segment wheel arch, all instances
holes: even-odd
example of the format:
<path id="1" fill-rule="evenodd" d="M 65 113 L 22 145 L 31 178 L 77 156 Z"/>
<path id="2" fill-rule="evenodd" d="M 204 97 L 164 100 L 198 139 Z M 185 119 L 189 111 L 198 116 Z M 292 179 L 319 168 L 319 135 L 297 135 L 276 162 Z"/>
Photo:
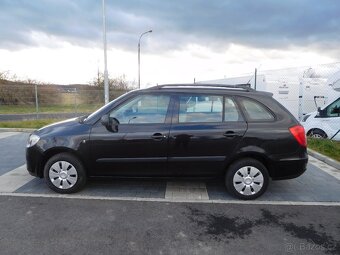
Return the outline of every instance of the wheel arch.
<path id="1" fill-rule="evenodd" d="M 328 133 L 324 130 L 320 128 L 310 128 L 306 133 L 307 136 L 310 136 L 311 134 L 312 133 L 317 130 L 318 130 L 326 134 L 326 138 L 329 137 Z"/>
<path id="2" fill-rule="evenodd" d="M 247 158 L 251 158 L 257 160 L 263 164 L 266 168 L 270 177 L 272 176 L 271 170 L 269 167 L 269 161 L 266 155 L 256 152 L 246 152 L 239 154 L 226 163 L 226 173 L 228 170 L 230 165 L 239 160 Z"/>
<path id="3" fill-rule="evenodd" d="M 40 165 L 38 175 L 41 178 L 45 177 L 44 176 L 44 167 L 47 161 L 52 157 L 58 154 L 63 153 L 67 153 L 72 155 L 76 157 L 82 164 L 86 172 L 86 166 L 84 163 L 82 158 L 78 154 L 75 150 L 65 147 L 53 147 L 45 152 L 43 155 Z"/>

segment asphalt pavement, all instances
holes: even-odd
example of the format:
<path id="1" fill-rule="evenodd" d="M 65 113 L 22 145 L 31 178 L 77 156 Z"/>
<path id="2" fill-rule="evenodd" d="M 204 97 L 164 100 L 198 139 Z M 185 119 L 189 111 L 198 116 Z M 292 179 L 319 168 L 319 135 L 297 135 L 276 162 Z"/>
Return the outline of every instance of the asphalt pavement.
<path id="1" fill-rule="evenodd" d="M 8 132 L 0 134 L 0 254 L 183 254 L 340 254 L 340 178 L 339 171 L 311 157 L 305 174 L 297 179 L 271 182 L 268 191 L 261 197 L 255 201 L 240 202 L 227 193 L 221 180 L 124 180 L 118 179 L 90 181 L 82 192 L 71 195 L 59 195 L 49 190 L 43 180 L 29 176 L 25 168 L 25 147 L 28 133 Z"/>
<path id="2" fill-rule="evenodd" d="M 1 254 L 292 254 L 340 254 L 340 225 L 339 218 L 340 206 L 315 206 L 258 205 L 186 203 L 88 200 L 84 199 L 38 198 L 0 196 L 0 240 Z"/>

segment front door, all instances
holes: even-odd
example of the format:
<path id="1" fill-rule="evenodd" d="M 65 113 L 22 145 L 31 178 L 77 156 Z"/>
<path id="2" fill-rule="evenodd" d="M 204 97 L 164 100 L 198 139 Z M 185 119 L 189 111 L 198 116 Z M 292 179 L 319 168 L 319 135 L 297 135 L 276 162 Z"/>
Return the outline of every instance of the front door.
<path id="1" fill-rule="evenodd" d="M 90 138 L 92 162 L 94 167 L 90 171 L 91 175 L 108 176 L 147 176 L 164 175 L 167 158 L 167 150 L 169 131 L 171 122 L 171 118 L 169 109 L 170 101 L 170 96 L 159 94 L 142 94 L 134 97 L 123 103 L 114 109 L 109 114 L 109 118 L 115 118 L 120 123 L 115 131 L 109 130 L 98 121 L 93 127 Z"/>
<path id="2" fill-rule="evenodd" d="M 172 127 L 170 132 L 169 145 L 168 170 L 172 175 L 185 176 L 205 175 L 206 176 L 215 175 L 224 171 L 225 162 L 234 150 L 247 129 L 247 125 L 242 116 L 235 102 L 232 97 L 224 97 L 219 95 L 197 94 L 184 94 L 178 96 L 176 102 L 177 114 L 174 114 Z"/>
<path id="3" fill-rule="evenodd" d="M 320 127 L 324 130 L 326 131 L 329 136 L 328 138 L 336 140 L 340 140 L 340 98 L 336 100 L 324 109 L 323 112 L 322 116 L 319 117 L 321 122 L 321 123 Z"/>

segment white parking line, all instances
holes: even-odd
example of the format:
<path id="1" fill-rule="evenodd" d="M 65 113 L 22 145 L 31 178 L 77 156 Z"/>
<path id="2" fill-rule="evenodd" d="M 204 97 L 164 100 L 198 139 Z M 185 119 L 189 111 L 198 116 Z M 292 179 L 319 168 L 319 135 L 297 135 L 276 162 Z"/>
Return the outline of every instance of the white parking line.
<path id="1" fill-rule="evenodd" d="M 209 200 L 209 198 L 205 183 L 201 182 L 167 182 L 166 190 L 165 195 L 165 199 L 174 200 Z"/>
<path id="2" fill-rule="evenodd" d="M 340 171 L 333 167 L 313 157 L 309 155 L 309 163 L 310 163 L 318 167 L 318 168 L 339 180 L 340 180 Z"/>
<path id="3" fill-rule="evenodd" d="M 20 134 L 20 132 L 0 132 L 0 139 L 6 138 L 14 135 Z"/>
<path id="4" fill-rule="evenodd" d="M 0 176 L 0 192 L 8 193 L 13 192 L 27 183 L 33 179 L 34 179 L 34 177 L 29 175 L 27 171 L 26 165 L 23 165 L 15 169 Z"/>
<path id="5" fill-rule="evenodd" d="M 0 196 L 23 197 L 48 198 L 76 199 L 93 200 L 121 201 L 129 201 L 150 202 L 183 203 L 195 203 L 218 204 L 232 204 L 255 205 L 278 205 L 301 206 L 340 206 L 340 202 L 308 202 L 286 201 L 265 201 L 253 200 L 249 201 L 235 200 L 179 200 L 156 198 L 149 198 L 127 197 L 114 197 L 92 196 L 73 195 L 51 194 L 41 194 L 19 193 L 0 193 Z"/>

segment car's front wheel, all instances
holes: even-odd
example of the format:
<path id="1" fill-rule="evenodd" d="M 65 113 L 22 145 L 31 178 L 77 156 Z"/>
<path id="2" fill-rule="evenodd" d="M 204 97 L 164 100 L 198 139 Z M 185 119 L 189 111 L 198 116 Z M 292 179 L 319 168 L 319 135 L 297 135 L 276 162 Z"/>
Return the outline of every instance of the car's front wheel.
<path id="1" fill-rule="evenodd" d="M 320 129 L 315 129 L 309 133 L 309 135 L 311 138 L 322 139 L 327 138 L 327 134 L 322 130 Z"/>
<path id="2" fill-rule="evenodd" d="M 72 155 L 68 153 L 60 153 L 50 158 L 45 165 L 44 170 L 44 177 L 46 181 L 48 186 L 53 190 L 59 193 L 65 194 L 72 193 L 78 191 L 85 185 L 86 181 L 86 173 L 84 168 L 82 164 L 79 159 Z"/>
<path id="3" fill-rule="evenodd" d="M 268 186 L 269 181 L 269 177 L 268 172 L 266 168 L 260 161 L 250 158 L 246 158 L 237 161 L 230 165 L 227 171 L 225 180 L 227 189 L 231 194 L 241 199 L 245 200 L 249 200 L 254 199 L 262 195 L 266 190 Z"/>

